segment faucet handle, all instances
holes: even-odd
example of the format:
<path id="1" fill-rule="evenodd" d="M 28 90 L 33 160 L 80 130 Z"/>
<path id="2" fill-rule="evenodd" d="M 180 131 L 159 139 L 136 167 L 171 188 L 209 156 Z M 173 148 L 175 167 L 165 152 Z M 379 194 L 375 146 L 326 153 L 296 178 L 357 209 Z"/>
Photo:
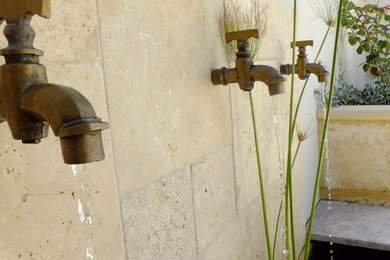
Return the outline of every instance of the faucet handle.
<path id="1" fill-rule="evenodd" d="M 302 48 L 303 46 L 303 48 L 307 46 L 313 46 L 313 40 L 307 40 L 303 41 L 296 41 L 295 44 L 296 47 Z M 294 44 L 293 42 L 290 43 L 292 49 L 294 47 L 293 43 Z"/>
<path id="2" fill-rule="evenodd" d="M 27 13 L 37 14 L 42 17 L 49 18 L 50 16 L 50 0 L 0 0 L 0 18 L 9 21 L 15 21 L 19 20 Z"/>
<path id="3" fill-rule="evenodd" d="M 250 30 L 246 30 L 231 32 L 226 33 L 225 36 L 225 42 L 228 43 L 233 40 L 242 41 L 246 40 L 252 37 L 258 39 L 259 37 L 258 33 L 258 29 L 252 29 Z"/>

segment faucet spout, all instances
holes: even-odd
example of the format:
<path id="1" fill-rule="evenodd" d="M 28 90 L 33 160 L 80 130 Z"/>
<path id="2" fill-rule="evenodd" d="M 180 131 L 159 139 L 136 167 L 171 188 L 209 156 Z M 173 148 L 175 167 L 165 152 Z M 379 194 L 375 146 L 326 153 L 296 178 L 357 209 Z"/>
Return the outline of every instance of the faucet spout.
<path id="1" fill-rule="evenodd" d="M 24 93 L 21 98 L 20 108 L 27 113 L 38 120 L 48 122 L 56 136 L 60 137 L 64 162 L 68 164 L 75 164 L 92 162 L 102 160 L 104 156 L 101 134 L 102 130 L 108 128 L 108 124 L 103 122 L 97 116 L 92 106 L 86 98 L 74 89 L 60 85 L 50 84 L 40 84 L 29 87 Z"/>
<path id="2" fill-rule="evenodd" d="M 327 82 L 327 77 L 329 73 L 322 65 L 314 63 L 308 63 L 306 68 L 308 73 L 312 73 L 316 75 L 318 78 L 318 82 Z"/>
<path id="3" fill-rule="evenodd" d="M 278 70 L 270 66 L 264 65 L 253 65 L 250 70 L 250 77 L 255 81 L 261 81 L 267 85 L 268 86 L 269 94 L 272 95 L 280 94 L 284 93 L 284 88 L 283 83 L 284 85 L 285 78 L 279 74 Z"/>

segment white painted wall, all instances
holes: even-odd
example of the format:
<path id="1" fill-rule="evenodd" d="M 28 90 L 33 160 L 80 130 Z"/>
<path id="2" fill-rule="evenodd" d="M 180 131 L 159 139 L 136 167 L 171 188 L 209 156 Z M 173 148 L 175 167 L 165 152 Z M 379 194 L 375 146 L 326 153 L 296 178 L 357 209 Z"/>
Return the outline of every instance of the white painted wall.
<path id="1" fill-rule="evenodd" d="M 310 214 L 315 176 L 318 160 L 318 140 L 316 114 L 317 106 L 313 92 L 314 89 L 320 86 L 315 76 L 314 75 L 310 77 L 302 102 L 300 113 L 301 130 L 309 129 L 310 136 L 302 143 L 301 155 L 302 155 L 304 190 L 304 215 L 307 220 Z M 327 25 L 322 21 L 316 17 L 309 1 L 298 1 L 298 12 L 297 31 L 298 33 L 297 40 L 313 40 L 313 47 L 306 47 L 309 62 L 313 62 L 327 29 Z M 320 56 L 320 60 L 330 72 L 330 68 L 332 56 L 332 47 L 334 35 L 334 31 L 332 28 L 329 33 L 321 54 Z M 301 88 L 305 81 L 300 81 Z"/>

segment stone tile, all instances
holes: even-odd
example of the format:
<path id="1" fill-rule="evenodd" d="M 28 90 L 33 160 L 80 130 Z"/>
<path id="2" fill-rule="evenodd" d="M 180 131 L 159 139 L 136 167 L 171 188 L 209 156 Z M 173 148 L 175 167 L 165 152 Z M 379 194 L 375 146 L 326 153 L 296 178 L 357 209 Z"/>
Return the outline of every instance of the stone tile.
<path id="1" fill-rule="evenodd" d="M 36 48 L 43 50 L 45 54 L 42 58 L 42 63 L 49 61 L 69 61 L 92 60 L 96 60 L 101 58 L 100 54 L 98 26 L 96 11 L 96 4 L 94 0 L 76 1 L 78 0 L 69 0 L 67 1 L 51 1 L 52 14 L 49 20 L 36 16 L 32 19 L 32 26 L 36 33 L 36 37 L 35 44 Z"/>
<path id="2" fill-rule="evenodd" d="M 317 207 L 313 229 L 312 238 L 313 240 L 322 241 L 330 241 L 329 234 L 331 234 L 334 243 L 370 248 L 382 250 L 390 251 L 390 229 L 388 224 L 388 220 L 390 217 L 390 208 L 381 206 L 373 206 L 361 204 L 332 201 L 330 205 L 328 201 L 320 201 Z"/>
<path id="3" fill-rule="evenodd" d="M 122 210 L 128 259 L 195 259 L 196 251 L 194 216 L 191 190 L 190 169 L 187 167 L 181 171 L 132 194 L 127 198 L 122 201 Z"/>
<path id="4" fill-rule="evenodd" d="M 136 189 L 138 189 L 176 169 L 193 162 L 214 151 L 218 147 L 231 143 L 231 126 L 229 93 L 227 87 L 213 86 L 210 79 L 211 70 L 226 65 L 226 59 L 220 41 L 215 14 L 219 12 L 222 2 L 207 4 L 211 17 L 201 15 L 199 1 L 148 1 L 139 2 L 123 1 L 98 1 L 102 33 L 102 43 L 105 60 L 105 73 L 113 137 L 120 192 L 122 198 Z"/>
<path id="5" fill-rule="evenodd" d="M 235 221 L 229 225 L 225 231 L 219 236 L 204 250 L 199 254 L 199 259 L 208 259 L 212 260 L 217 259 L 263 259 L 267 258 L 266 253 L 265 239 L 263 231 L 260 200 L 258 198 L 245 210 L 240 213 Z"/>
<path id="6" fill-rule="evenodd" d="M 232 146 L 230 145 L 219 150 L 214 154 L 207 157 L 203 160 L 191 166 L 191 172 L 194 197 L 195 216 L 197 235 L 198 251 L 202 250 L 220 233 L 230 224 L 235 216 L 236 210 L 234 174 L 233 169 Z"/>

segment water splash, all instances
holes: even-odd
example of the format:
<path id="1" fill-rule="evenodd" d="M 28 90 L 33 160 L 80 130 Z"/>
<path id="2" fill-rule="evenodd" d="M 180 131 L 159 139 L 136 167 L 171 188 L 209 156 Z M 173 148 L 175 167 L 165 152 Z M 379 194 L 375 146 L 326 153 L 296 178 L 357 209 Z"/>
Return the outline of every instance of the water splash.
<path id="1" fill-rule="evenodd" d="M 78 178 L 80 184 L 79 189 L 76 194 L 77 194 L 77 211 L 79 216 L 80 222 L 82 225 L 84 234 L 87 236 L 86 241 L 85 260 L 92 260 L 96 258 L 96 254 L 95 249 L 93 243 L 92 220 L 90 213 L 90 202 L 88 198 L 88 175 L 85 166 L 71 165 L 72 173 L 74 177 Z"/>

